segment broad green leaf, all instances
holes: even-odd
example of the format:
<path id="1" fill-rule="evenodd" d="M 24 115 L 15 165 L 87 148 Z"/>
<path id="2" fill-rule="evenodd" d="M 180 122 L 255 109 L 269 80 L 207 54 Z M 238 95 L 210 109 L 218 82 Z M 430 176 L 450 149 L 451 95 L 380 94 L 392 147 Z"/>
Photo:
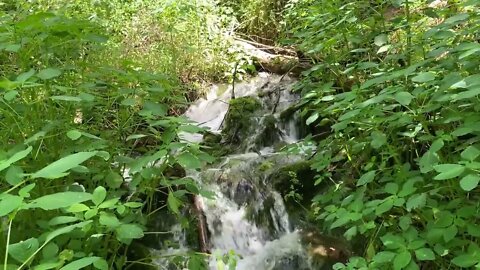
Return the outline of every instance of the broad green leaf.
<path id="1" fill-rule="evenodd" d="M 377 262 L 378 263 L 383 263 L 392 262 L 396 254 L 396 253 L 389 251 L 383 251 L 378 253 L 373 257 L 373 261 Z"/>
<path id="2" fill-rule="evenodd" d="M 404 269 L 410 262 L 412 258 L 411 259 L 411 255 L 409 251 L 402 251 L 396 255 L 393 261 L 393 269 L 395 270 Z"/>
<path id="3" fill-rule="evenodd" d="M 46 238 L 45 243 L 49 242 L 55 238 L 61 235 L 69 233 L 74 230 L 78 228 L 82 228 L 86 225 L 91 223 L 93 221 L 86 221 L 82 222 L 64 227 L 58 229 L 51 232 L 47 234 Z"/>
<path id="4" fill-rule="evenodd" d="M 26 149 L 18 152 L 16 153 L 6 160 L 0 160 L 0 172 L 9 167 L 14 163 L 26 157 L 33 149 L 33 147 L 31 146 Z"/>
<path id="5" fill-rule="evenodd" d="M 13 165 L 9 167 L 6 173 L 5 178 L 7 182 L 8 183 L 13 186 L 18 184 L 23 180 L 24 174 L 23 170 L 22 168 L 18 166 Z"/>
<path id="6" fill-rule="evenodd" d="M 421 208 L 426 204 L 426 200 L 427 196 L 426 193 L 422 193 L 420 194 L 415 194 L 410 197 L 407 201 L 406 206 L 407 210 L 410 211 L 414 209 Z"/>
<path id="7" fill-rule="evenodd" d="M 126 207 L 133 208 L 139 208 L 143 206 L 145 204 L 138 202 L 128 202 L 124 204 Z"/>
<path id="8" fill-rule="evenodd" d="M 23 202 L 23 198 L 19 196 L 16 196 L 8 194 L 2 194 L 4 195 L 0 195 L 0 217 L 3 217 L 9 214 L 21 206 Z"/>
<path id="9" fill-rule="evenodd" d="M 390 194 L 392 194 L 392 195 L 397 193 L 399 189 L 399 185 L 396 183 L 387 183 L 385 186 L 384 191 Z"/>
<path id="10" fill-rule="evenodd" d="M 36 185 L 35 183 L 32 184 L 30 184 L 24 187 L 18 191 L 19 196 L 23 198 L 29 198 L 30 196 L 30 190 L 31 192 Z"/>
<path id="11" fill-rule="evenodd" d="M 85 220 L 88 220 L 92 218 L 98 214 L 98 209 L 96 208 L 92 208 L 94 209 L 89 209 L 89 210 L 85 212 L 84 216 Z"/>
<path id="12" fill-rule="evenodd" d="M 67 132 L 67 137 L 74 141 L 79 139 L 82 135 L 82 133 L 80 131 L 76 130 L 71 130 Z"/>
<path id="13" fill-rule="evenodd" d="M 92 200 L 96 206 L 100 204 L 105 200 L 107 193 L 106 189 L 104 187 L 100 186 L 94 190 L 94 191 L 92 195 Z"/>
<path id="14" fill-rule="evenodd" d="M 85 257 L 80 259 L 79 259 L 68 264 L 61 268 L 59 269 L 62 270 L 76 270 L 84 268 L 92 264 L 100 259 L 99 257 Z"/>
<path id="15" fill-rule="evenodd" d="M 39 72 L 36 76 L 41 79 L 43 80 L 47 80 L 52 79 L 61 75 L 62 73 L 62 71 L 58 69 L 52 68 L 47 68 L 40 71 Z"/>
<path id="16" fill-rule="evenodd" d="M 126 139 L 126 141 L 139 139 L 142 138 L 146 137 L 149 135 L 139 134 L 135 134 L 128 136 Z"/>
<path id="17" fill-rule="evenodd" d="M 72 205 L 65 211 L 72 213 L 84 212 L 90 210 L 90 208 L 86 205 L 81 203 L 77 203 Z"/>
<path id="18" fill-rule="evenodd" d="M 479 155 L 480 157 L 480 150 L 474 146 L 469 146 L 461 153 L 461 157 L 466 160 L 471 161 L 475 160 Z"/>
<path id="19" fill-rule="evenodd" d="M 460 255 L 452 259 L 452 261 L 451 261 L 454 265 L 465 268 L 471 267 L 480 262 L 480 258 L 478 255 L 470 254 L 463 254 L 465 255 Z"/>
<path id="20" fill-rule="evenodd" d="M 12 90 L 7 92 L 6 91 L 3 96 L 6 101 L 10 101 L 12 100 L 19 94 L 18 91 Z"/>
<path id="21" fill-rule="evenodd" d="M 387 138 L 385 134 L 381 132 L 377 131 L 373 131 L 371 135 L 372 140 L 371 143 L 371 144 L 373 148 L 378 149 L 386 143 L 387 143 Z"/>
<path id="22" fill-rule="evenodd" d="M 476 174 L 469 174 L 461 179 L 460 181 L 460 185 L 463 190 L 467 191 L 471 191 L 477 187 L 480 181 L 480 177 Z"/>
<path id="23" fill-rule="evenodd" d="M 436 75 L 434 73 L 430 72 L 424 72 L 420 73 L 416 76 L 412 78 L 412 81 L 415 82 L 419 83 L 423 83 L 435 80 Z"/>
<path id="24" fill-rule="evenodd" d="M 374 40 L 374 44 L 379 47 L 382 46 L 388 42 L 388 36 L 385 34 L 381 34 L 377 36 L 376 36 Z"/>
<path id="25" fill-rule="evenodd" d="M 124 181 L 123 177 L 119 174 L 115 172 L 111 171 L 106 177 L 105 180 L 107 184 L 110 188 L 116 189 L 120 187 Z"/>
<path id="26" fill-rule="evenodd" d="M 39 241 L 35 238 L 30 238 L 30 239 L 13 244 L 9 245 L 9 247 L 8 251 L 9 255 L 17 261 L 17 262 L 22 263 L 30 257 L 39 247 Z"/>
<path id="27" fill-rule="evenodd" d="M 32 174 L 32 178 L 42 178 L 53 179 L 63 177 L 68 175 L 67 171 L 73 168 L 78 166 L 85 161 L 96 155 L 97 152 L 81 152 L 69 155 L 48 165 L 42 169 Z"/>
<path id="28" fill-rule="evenodd" d="M 394 202 L 395 201 L 391 198 L 387 198 L 386 200 L 379 205 L 377 207 L 375 210 L 375 214 L 378 216 L 382 215 L 383 213 L 387 212 L 392 209 Z"/>
<path id="29" fill-rule="evenodd" d="M 40 208 L 46 210 L 51 210 L 70 207 L 72 205 L 91 200 L 93 196 L 89 193 L 81 192 L 62 192 L 43 196 L 34 200 L 28 204 L 28 208 Z"/>
<path id="30" fill-rule="evenodd" d="M 64 263 L 65 262 L 58 260 L 60 261 L 46 263 L 42 263 L 38 265 L 34 266 L 33 270 L 42 270 L 57 269 L 63 265 Z"/>
<path id="31" fill-rule="evenodd" d="M 52 242 L 48 244 L 42 249 L 42 255 L 43 259 L 49 259 L 53 258 L 58 254 L 59 250 L 59 249 L 58 245 Z"/>
<path id="32" fill-rule="evenodd" d="M 31 71 L 25 72 L 19 75 L 16 79 L 17 82 L 24 83 L 29 79 L 35 74 L 35 70 L 33 69 L 29 70 Z"/>
<path id="33" fill-rule="evenodd" d="M 167 200 L 168 206 L 174 213 L 179 214 L 179 208 L 181 205 L 181 201 L 177 199 L 173 193 L 171 192 L 170 191 Z"/>
<path id="34" fill-rule="evenodd" d="M 80 220 L 76 217 L 72 216 L 58 216 L 53 218 L 47 223 L 51 226 L 54 226 L 69 223 L 74 222 Z"/>
<path id="35" fill-rule="evenodd" d="M 196 169 L 201 167 L 203 165 L 202 164 L 198 158 L 192 154 L 188 152 L 183 152 L 185 153 L 180 154 L 177 158 L 179 164 L 187 169 Z"/>
<path id="36" fill-rule="evenodd" d="M 362 186 L 367 184 L 373 181 L 375 177 L 376 173 L 376 171 L 369 171 L 361 176 L 357 183 L 357 186 Z"/>
<path id="37" fill-rule="evenodd" d="M 317 112 L 315 112 L 315 113 L 308 117 L 306 121 L 306 124 L 309 125 L 316 121 L 319 117 L 319 113 Z"/>
<path id="38" fill-rule="evenodd" d="M 396 101 L 405 106 L 409 105 L 414 97 L 414 96 L 407 92 L 397 92 L 394 97 Z"/>
<path id="39" fill-rule="evenodd" d="M 463 165 L 457 164 L 443 164 L 434 166 L 435 171 L 441 173 L 434 177 L 435 180 L 445 180 L 454 178 L 459 176 L 465 171 L 465 167 Z"/>
<path id="40" fill-rule="evenodd" d="M 54 100 L 62 101 L 75 102 L 81 102 L 82 100 L 81 98 L 72 96 L 61 95 L 59 96 L 52 96 L 51 99 Z"/>
<path id="41" fill-rule="evenodd" d="M 444 232 L 443 237 L 445 242 L 447 243 L 454 239 L 458 232 L 458 230 L 457 226 L 453 225 L 452 225 L 448 227 L 444 230 Z"/>
<path id="42" fill-rule="evenodd" d="M 123 224 L 118 227 L 115 230 L 118 239 L 138 239 L 143 237 L 144 236 L 143 229 L 139 226 L 135 224 Z"/>
<path id="43" fill-rule="evenodd" d="M 93 263 L 93 264 L 96 269 L 103 270 L 108 270 L 109 268 L 109 266 L 106 260 L 102 258 L 99 258 L 98 260 Z"/>
<path id="44" fill-rule="evenodd" d="M 101 213 L 100 216 L 99 220 L 100 224 L 105 226 L 111 229 L 114 229 L 121 225 L 121 224 L 117 217 L 113 214 L 105 213 Z"/>
<path id="45" fill-rule="evenodd" d="M 420 261 L 424 261 L 435 260 L 435 255 L 433 251 L 429 248 L 422 248 L 415 251 L 416 258 Z"/>

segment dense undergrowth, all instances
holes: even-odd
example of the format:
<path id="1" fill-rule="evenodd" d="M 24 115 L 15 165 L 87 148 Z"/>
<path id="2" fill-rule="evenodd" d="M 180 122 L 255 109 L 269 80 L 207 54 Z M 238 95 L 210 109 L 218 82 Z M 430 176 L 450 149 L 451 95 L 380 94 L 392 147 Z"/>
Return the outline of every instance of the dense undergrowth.
<path id="1" fill-rule="evenodd" d="M 326 1 L 304 0 L 288 11 L 286 22 L 291 27 L 283 40 L 297 45 L 315 64 L 304 76 L 297 88 L 303 95 L 301 107 L 307 123 L 316 129 L 313 139 L 319 147 L 311 165 L 318 171 L 317 183 L 333 183 L 332 188 L 314 199 L 312 216 L 327 229 L 335 233 L 341 233 L 352 242 L 357 253 L 347 264 L 337 264 L 336 269 L 448 269 L 480 267 L 479 193 L 480 121 L 479 115 L 480 73 L 480 3 L 475 1 Z"/>
<path id="2" fill-rule="evenodd" d="M 213 158 L 199 150 L 199 146 L 180 142 L 178 134 L 182 132 L 199 132 L 198 127 L 190 125 L 181 115 L 191 98 L 189 85 L 201 78 L 212 80 L 225 77 L 231 61 L 220 38 L 221 24 L 210 22 L 206 14 L 213 11 L 207 2 L 176 1 L 172 2 L 138 1 L 128 4 L 123 1 L 69 1 L 64 7 L 65 1 L 0 1 L 0 194 L 0 269 L 127 269 L 135 263 L 149 264 L 149 257 L 137 262 L 130 256 L 129 243 L 153 232 L 145 232 L 148 216 L 167 206 L 174 214 L 180 214 L 180 207 L 194 194 L 202 193 L 192 179 L 185 178 L 178 165 L 186 169 L 197 169 Z M 203 265 L 203 256 L 193 253 L 176 260 L 178 264 L 196 270 Z M 220 14 L 212 19 L 221 20 Z"/>
<path id="3" fill-rule="evenodd" d="M 149 215 L 166 207 L 178 215 L 181 205 L 201 190 L 177 168 L 197 169 L 213 159 L 196 145 L 180 143 L 178 133 L 200 131 L 179 116 L 197 93 L 192 90 L 199 81 L 230 78 L 243 56 L 230 47 L 229 35 L 235 30 L 258 42 L 295 46 L 304 60 L 310 61 L 314 67 L 304 72 L 296 88 L 303 96 L 297 107 L 314 133 L 304 143 L 317 145 L 317 151 L 309 163 L 318 173 L 316 184 L 330 183 L 331 188 L 314 198 L 310 217 L 323 228 L 350 240 L 356 253 L 346 264 L 337 264 L 336 269 L 446 269 L 480 267 L 478 185 L 480 181 L 480 101 L 480 2 L 475 0 L 449 1 L 406 1 L 402 0 L 364 1 L 303 0 L 289 1 L 187 1 L 98 1 L 0 1 L 0 173 L 0 263 L 3 269 L 124 269 L 134 264 L 129 254 L 129 243 L 147 234 L 145 225 Z M 202 269 L 204 254 L 191 253 L 182 258 L 177 265 L 191 269 Z M 130 177 L 123 174 L 125 167 L 130 168 Z"/>

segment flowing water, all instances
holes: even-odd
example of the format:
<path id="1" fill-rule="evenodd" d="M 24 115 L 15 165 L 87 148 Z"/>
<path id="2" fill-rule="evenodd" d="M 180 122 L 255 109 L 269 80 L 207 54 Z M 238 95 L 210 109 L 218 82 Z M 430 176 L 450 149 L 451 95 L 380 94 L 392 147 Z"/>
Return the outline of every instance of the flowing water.
<path id="1" fill-rule="evenodd" d="M 282 196 L 272 188 L 270 175 L 275 168 L 294 163 L 302 159 L 300 155 L 289 155 L 278 151 L 278 146 L 296 142 L 299 138 L 298 126 L 295 120 L 281 121 L 279 115 L 298 98 L 289 91 L 295 82 L 291 78 L 262 73 L 248 82 L 236 84 L 234 91 L 235 97 L 253 96 L 260 99 L 262 103 L 261 113 L 254 117 L 255 126 L 249 131 L 249 135 L 234 154 L 224 157 L 221 162 L 200 172 L 192 173 L 191 177 L 197 179 L 199 183 L 215 193 L 215 199 L 200 198 L 200 204 L 205 216 L 209 234 L 209 248 L 213 254 L 225 254 L 231 251 L 238 255 L 237 270 L 302 270 L 313 269 L 305 247 L 301 240 L 301 235 L 289 216 Z M 220 134 L 225 116 L 228 110 L 228 103 L 232 95 L 232 85 L 214 85 L 204 98 L 192 105 L 186 113 L 187 117 L 214 133 Z M 273 141 L 257 145 L 255 138 L 262 135 L 265 118 L 273 116 L 276 120 Z M 184 134 L 181 138 L 193 142 L 200 142 L 203 136 L 199 134 Z M 219 269 L 218 262 L 213 255 L 208 267 L 213 270 Z M 176 249 L 169 249 L 170 253 L 187 248 L 182 242 Z M 178 235 L 176 240 L 182 241 Z M 173 230 L 179 228 L 172 226 Z"/>

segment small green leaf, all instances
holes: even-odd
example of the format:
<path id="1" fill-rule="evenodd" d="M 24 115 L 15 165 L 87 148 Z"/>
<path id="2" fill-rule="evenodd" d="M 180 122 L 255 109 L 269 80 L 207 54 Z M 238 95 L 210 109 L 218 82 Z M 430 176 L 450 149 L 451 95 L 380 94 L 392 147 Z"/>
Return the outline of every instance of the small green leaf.
<path id="1" fill-rule="evenodd" d="M 372 140 L 371 143 L 371 144 L 374 149 L 378 149 L 382 146 L 387 143 L 387 138 L 385 134 L 381 132 L 377 131 L 373 131 L 371 135 Z"/>
<path id="2" fill-rule="evenodd" d="M 8 253 L 11 256 L 18 262 L 22 263 L 28 259 L 31 255 L 35 253 L 39 247 L 39 241 L 35 238 L 30 238 L 30 239 L 13 244 L 9 245 Z"/>
<path id="3" fill-rule="evenodd" d="M 92 264 L 100 259 L 99 257 L 86 257 L 79 259 L 72 262 L 68 264 L 61 268 L 59 269 L 62 270 L 76 270 L 84 268 Z"/>
<path id="4" fill-rule="evenodd" d="M 68 175 L 67 171 L 79 165 L 92 157 L 96 155 L 97 152 L 78 152 L 80 153 L 73 154 L 60 159 L 48 165 L 42 169 L 32 174 L 32 178 L 42 178 L 53 179 L 63 177 Z"/>
<path id="5" fill-rule="evenodd" d="M 100 270 L 108 270 L 109 268 L 108 264 L 106 260 L 102 258 L 99 258 L 98 260 L 93 263 L 94 267 Z"/>
<path id="6" fill-rule="evenodd" d="M 92 200 L 96 206 L 100 204 L 105 200 L 107 193 L 106 189 L 104 187 L 100 186 L 94 190 L 94 191 L 92 195 Z"/>
<path id="7" fill-rule="evenodd" d="M 54 100 L 62 101 L 75 102 L 81 102 L 82 100 L 81 98 L 72 96 L 61 95 L 59 96 L 52 96 L 51 99 Z"/>
<path id="8" fill-rule="evenodd" d="M 403 269 L 409 264 L 412 258 L 411 259 L 411 255 L 409 251 L 405 251 L 398 253 L 395 257 L 393 261 L 394 270 L 398 270 Z"/>
<path id="9" fill-rule="evenodd" d="M 126 207 L 133 208 L 139 208 L 143 206 L 145 204 L 138 202 L 128 202 L 124 204 Z"/>
<path id="10" fill-rule="evenodd" d="M 58 69 L 52 68 L 47 68 L 42 70 L 37 74 L 37 78 L 38 77 L 43 80 L 47 80 L 52 79 L 61 75 L 62 73 L 62 71 Z"/>
<path id="11" fill-rule="evenodd" d="M 23 202 L 23 198 L 19 196 L 16 196 L 8 194 L 2 194 L 4 195 L 0 195 L 0 217 L 6 216 L 21 206 Z"/>
<path id="12" fill-rule="evenodd" d="M 75 204 L 91 200 L 93 196 L 89 193 L 81 192 L 62 192 L 43 196 L 34 200 L 28 204 L 28 208 L 40 208 L 46 210 L 51 210 L 70 207 Z"/>
<path id="13" fill-rule="evenodd" d="M 426 203 L 426 199 L 427 197 L 426 193 L 422 193 L 420 194 L 415 194 L 410 197 L 407 201 L 406 206 L 407 210 L 410 212 L 411 210 L 423 207 Z"/>
<path id="14" fill-rule="evenodd" d="M 76 204 L 74 204 L 69 207 L 66 211 L 72 213 L 84 212 L 90 210 L 90 209 L 87 205 L 80 203 Z"/>
<path id="15" fill-rule="evenodd" d="M 86 212 L 85 212 L 84 216 L 85 220 L 89 220 L 90 219 L 98 214 L 98 209 L 96 208 L 92 208 L 94 209 L 91 209 Z"/>
<path id="16" fill-rule="evenodd" d="M 416 76 L 412 78 L 412 81 L 415 82 L 419 83 L 423 83 L 435 80 L 436 75 L 434 73 L 430 72 L 421 72 Z"/>
<path id="17" fill-rule="evenodd" d="M 409 105 L 414 97 L 414 96 L 407 92 L 397 92 L 394 97 L 396 101 L 405 106 Z"/>
<path id="18" fill-rule="evenodd" d="M 114 214 L 105 213 L 101 213 L 100 216 L 99 220 L 100 224 L 107 227 L 111 229 L 114 229 L 121 225 L 121 224 L 118 219 Z"/>
<path id="19" fill-rule="evenodd" d="M 315 113 L 311 115 L 311 116 L 307 118 L 306 123 L 308 125 L 309 125 L 316 121 L 319 117 L 319 113 L 317 112 L 315 112 Z"/>
<path id="20" fill-rule="evenodd" d="M 105 180 L 109 188 L 116 189 L 118 188 L 122 185 L 124 181 L 123 177 L 119 174 L 115 172 L 111 171 L 106 177 Z"/>
<path id="21" fill-rule="evenodd" d="M 474 161 L 479 155 L 480 157 L 480 150 L 477 148 L 473 146 L 469 146 L 461 153 L 461 157 L 466 160 L 470 161 Z"/>
<path id="22" fill-rule="evenodd" d="M 116 234 L 119 239 L 138 239 L 143 237 L 144 236 L 143 229 L 139 226 L 135 224 L 123 224 L 116 228 Z"/>
<path id="23" fill-rule="evenodd" d="M 373 181 L 375 177 L 376 173 L 376 171 L 369 171 L 361 176 L 357 183 L 357 186 L 360 186 L 365 185 Z"/>
<path id="24" fill-rule="evenodd" d="M 434 177 L 435 180 L 445 180 L 454 178 L 459 176 L 465 171 L 465 167 L 463 165 L 457 164 L 443 164 L 434 166 L 435 171 L 441 173 Z"/>
<path id="25" fill-rule="evenodd" d="M 379 205 L 377 207 L 375 210 L 375 214 L 378 216 L 382 215 L 383 213 L 387 212 L 392 209 L 394 202 L 395 201 L 391 198 L 387 198 L 386 200 Z"/>
<path id="26" fill-rule="evenodd" d="M 462 189 L 469 192 L 470 191 L 471 191 L 477 187 L 480 181 L 480 177 L 478 175 L 474 174 L 469 174 L 461 179 L 460 181 L 460 185 Z"/>
<path id="27" fill-rule="evenodd" d="M 50 226 L 54 226 L 69 223 L 74 222 L 80 220 L 76 217 L 70 216 L 59 216 L 52 218 L 48 223 Z"/>
<path id="28" fill-rule="evenodd" d="M 0 171 L 2 171 L 7 168 L 11 166 L 14 163 L 26 157 L 33 149 L 33 147 L 31 146 L 26 149 L 18 152 L 16 153 L 6 160 L 0 160 Z"/>
<path id="29" fill-rule="evenodd" d="M 67 137 L 74 141 L 79 139 L 82 135 L 82 133 L 80 131 L 76 130 L 71 130 L 67 132 Z"/>
<path id="30" fill-rule="evenodd" d="M 470 254 L 465 254 L 463 255 L 458 256 L 454 258 L 453 258 L 451 262 L 455 265 L 461 267 L 466 268 L 471 267 L 480 262 L 480 258 L 478 255 Z"/>
<path id="31" fill-rule="evenodd" d="M 433 251 L 429 248 L 422 248 L 415 251 L 416 258 L 420 261 L 424 261 L 435 260 L 435 255 Z"/>
<path id="32" fill-rule="evenodd" d="M 379 34 L 381 35 L 376 36 L 374 40 L 374 44 L 379 47 L 387 43 L 388 41 L 388 36 L 385 34 Z"/>
<path id="33" fill-rule="evenodd" d="M 195 156 L 188 152 L 184 152 L 177 157 L 178 163 L 182 166 L 188 169 L 196 169 L 201 167 L 203 165 L 202 164 L 199 159 Z"/>
<path id="34" fill-rule="evenodd" d="M 142 138 L 147 137 L 147 135 L 141 134 L 135 134 L 128 136 L 126 139 L 126 141 L 139 139 Z"/>
<path id="35" fill-rule="evenodd" d="M 7 182 L 8 183 L 13 186 L 18 184 L 23 180 L 24 174 L 24 173 L 21 167 L 13 165 L 9 167 L 6 173 L 5 178 Z"/>
<path id="36" fill-rule="evenodd" d="M 174 213 L 179 214 L 179 208 L 181 204 L 181 201 L 177 199 L 173 193 L 171 192 L 170 191 L 167 200 L 167 202 L 169 207 Z"/>

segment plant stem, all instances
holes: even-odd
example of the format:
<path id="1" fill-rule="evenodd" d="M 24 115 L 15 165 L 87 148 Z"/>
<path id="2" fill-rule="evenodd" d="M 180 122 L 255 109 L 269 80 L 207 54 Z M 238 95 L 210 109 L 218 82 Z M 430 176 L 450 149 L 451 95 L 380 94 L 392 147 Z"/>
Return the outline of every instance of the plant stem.
<path id="1" fill-rule="evenodd" d="M 6 249 L 5 253 L 4 266 L 4 270 L 7 270 L 8 259 L 9 245 L 11 232 L 11 228 L 13 220 L 13 218 L 11 218 L 9 224 L 7 236 Z"/>

